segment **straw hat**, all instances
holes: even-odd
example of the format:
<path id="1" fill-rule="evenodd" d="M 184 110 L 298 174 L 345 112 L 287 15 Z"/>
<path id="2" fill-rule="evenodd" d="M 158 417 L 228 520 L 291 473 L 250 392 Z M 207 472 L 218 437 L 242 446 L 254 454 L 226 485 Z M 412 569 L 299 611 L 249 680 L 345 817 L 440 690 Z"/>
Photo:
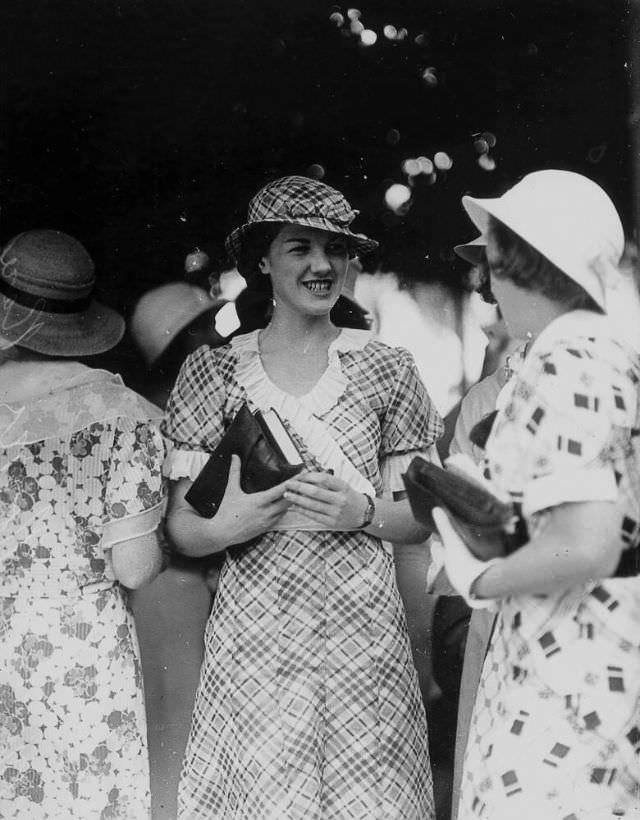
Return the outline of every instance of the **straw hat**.
<path id="1" fill-rule="evenodd" d="M 203 312 L 213 309 L 216 305 L 204 290 L 180 281 L 160 286 L 144 294 L 136 304 L 130 324 L 131 333 L 148 366 L 152 365 L 168 347 L 182 329 Z"/>
<path id="2" fill-rule="evenodd" d="M 9 241 L 0 254 L 0 298 L 1 335 L 12 344 L 40 353 L 62 357 L 83 356 L 105 352 L 117 344 L 123 336 L 125 325 L 121 316 L 112 309 L 96 301 L 92 296 L 95 283 L 94 264 L 85 247 L 73 237 L 59 231 L 42 229 L 23 232 Z"/>
<path id="3" fill-rule="evenodd" d="M 478 229 L 486 235 L 490 217 L 495 217 L 526 241 L 587 292 L 602 309 L 607 310 L 607 289 L 615 286 L 618 265 L 624 249 L 624 233 L 620 218 L 611 200 L 602 188 L 591 180 L 577 173 L 561 170 L 545 170 L 529 174 L 500 197 L 484 199 L 464 196 L 461 203 Z"/>
<path id="4" fill-rule="evenodd" d="M 350 225 L 359 212 L 352 209 L 345 197 L 337 190 L 317 180 L 301 176 L 288 176 L 267 184 L 253 198 L 249 204 L 247 222 L 234 230 L 227 238 L 225 244 L 227 251 L 236 262 L 241 254 L 244 239 L 253 226 L 263 223 L 290 223 L 329 231 L 349 237 L 354 254 L 365 254 L 376 249 L 379 243 L 363 235 L 351 231 Z"/>

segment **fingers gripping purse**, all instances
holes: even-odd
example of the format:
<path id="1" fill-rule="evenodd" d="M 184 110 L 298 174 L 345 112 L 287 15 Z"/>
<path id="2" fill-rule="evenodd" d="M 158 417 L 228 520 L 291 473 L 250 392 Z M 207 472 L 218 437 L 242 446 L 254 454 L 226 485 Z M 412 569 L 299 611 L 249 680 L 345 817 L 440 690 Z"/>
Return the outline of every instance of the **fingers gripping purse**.
<path id="1" fill-rule="evenodd" d="M 526 526 L 513 503 L 502 501 L 478 482 L 459 472 L 445 469 L 416 456 L 412 461 L 403 477 L 414 518 L 431 529 L 435 527 L 432 516 L 433 507 L 441 507 L 447 511 L 456 530 L 476 557 L 482 560 L 505 556 L 527 541 Z"/>

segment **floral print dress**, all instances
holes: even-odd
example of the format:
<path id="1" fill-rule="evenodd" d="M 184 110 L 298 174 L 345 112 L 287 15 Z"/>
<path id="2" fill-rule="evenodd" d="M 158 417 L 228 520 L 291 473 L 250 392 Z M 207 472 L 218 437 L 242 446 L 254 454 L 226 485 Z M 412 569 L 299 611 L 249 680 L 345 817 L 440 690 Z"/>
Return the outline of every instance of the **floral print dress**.
<path id="1" fill-rule="evenodd" d="M 158 412 L 109 373 L 68 365 L 73 375 L 26 403 L 7 401 L 0 405 L 0 818 L 88 818 L 137 820 L 149 816 L 149 789 L 145 714 L 138 648 L 133 620 L 111 566 L 111 545 L 153 531 L 159 524 L 163 495 L 161 477 L 163 442 L 152 418 Z"/>

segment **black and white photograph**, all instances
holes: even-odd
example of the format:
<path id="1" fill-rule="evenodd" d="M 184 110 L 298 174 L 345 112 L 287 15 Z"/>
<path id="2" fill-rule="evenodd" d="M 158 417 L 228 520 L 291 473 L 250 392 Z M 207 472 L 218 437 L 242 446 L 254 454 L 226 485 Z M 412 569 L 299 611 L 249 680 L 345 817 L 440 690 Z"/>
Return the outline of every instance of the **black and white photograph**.
<path id="1" fill-rule="evenodd" d="M 315 0 L 4 0 L 0 22 L 0 819 L 9 820 L 640 820 L 640 0 L 364 0 L 353 6 Z"/>

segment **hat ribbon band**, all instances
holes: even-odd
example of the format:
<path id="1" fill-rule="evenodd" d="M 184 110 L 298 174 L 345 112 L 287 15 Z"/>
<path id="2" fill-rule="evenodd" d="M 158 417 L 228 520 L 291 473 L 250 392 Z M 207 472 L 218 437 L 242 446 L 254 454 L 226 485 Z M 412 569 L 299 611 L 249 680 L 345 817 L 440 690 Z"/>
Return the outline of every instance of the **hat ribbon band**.
<path id="1" fill-rule="evenodd" d="M 82 298 L 69 300 L 59 299 L 54 299 L 37 295 L 31 294 L 16 288 L 0 277 L 0 292 L 16 303 L 22 306 L 44 312 L 62 314 L 67 314 L 80 313 L 86 310 L 89 306 L 91 302 L 91 295 Z"/>

